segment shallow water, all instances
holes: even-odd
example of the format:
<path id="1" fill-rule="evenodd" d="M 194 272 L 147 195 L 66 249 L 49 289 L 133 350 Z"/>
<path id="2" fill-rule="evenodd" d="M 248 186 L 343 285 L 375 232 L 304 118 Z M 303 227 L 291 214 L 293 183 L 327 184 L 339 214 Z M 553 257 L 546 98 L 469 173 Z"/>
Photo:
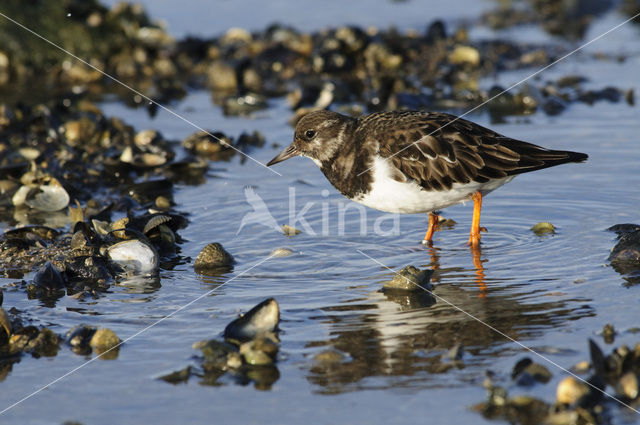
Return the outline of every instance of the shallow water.
<path id="1" fill-rule="evenodd" d="M 481 385 L 487 368 L 506 379 L 517 359 L 532 354 L 506 337 L 512 338 L 565 368 L 588 358 L 587 338 L 594 338 L 608 352 L 599 333 L 605 323 L 612 323 L 619 332 L 614 346 L 639 342 L 631 328 L 640 326 L 638 313 L 639 287 L 630 285 L 605 262 L 616 235 L 604 230 L 615 223 L 640 222 L 640 186 L 637 107 L 601 102 L 591 106 L 576 103 L 559 116 L 549 117 L 541 113 L 493 125 L 483 110 L 466 117 L 506 135 L 553 148 L 581 151 L 591 155 L 587 163 L 565 165 L 524 175 L 487 197 L 483 208 L 482 272 L 475 267 L 470 250 L 464 245 L 471 219 L 471 205 L 451 207 L 442 213 L 458 223 L 436 234 L 432 250 L 419 245 L 427 224 L 425 215 L 400 216 L 394 233 L 394 219 L 382 212 L 350 206 L 340 227 L 340 209 L 349 206 L 308 159 L 296 158 L 275 167 L 278 175 L 250 161 L 213 162 L 205 185 L 177 187 L 175 198 L 179 210 L 189 213 L 190 225 L 179 233 L 186 239 L 181 254 L 193 259 L 208 242 L 220 241 L 239 261 L 233 273 L 215 277 L 198 276 L 188 262 L 160 272 L 160 282 L 138 280 L 115 286 L 101 299 L 80 301 L 63 296 L 52 309 L 27 299 L 23 291 L 5 291 L 4 306 L 14 306 L 36 325 L 45 325 L 61 335 L 79 322 L 111 328 L 123 339 L 144 331 L 120 348 L 118 360 L 90 362 L 63 347 L 55 358 L 34 359 L 25 355 L 2 382 L 0 410 L 78 367 L 83 367 L 1 415 L 5 423 L 58 423 L 70 419 L 88 423 L 298 423 L 310 420 L 314 423 L 482 423 L 486 420 L 469 408 L 486 397 Z M 223 377 L 216 386 L 206 386 L 193 376 L 186 384 L 170 385 L 155 378 L 194 362 L 193 342 L 219 336 L 228 321 L 267 297 L 275 297 L 282 310 L 279 379 L 265 392 Z M 571 73 L 588 76 L 596 89 L 610 84 L 640 91 L 637 75 L 640 59 L 638 45 L 620 47 L 621 40 L 638 39 L 638 27 L 627 26 L 541 75 L 543 81 Z M 256 129 L 266 135 L 266 146 L 248 152 L 264 164 L 292 138 L 287 122 L 291 113 L 284 100 L 271 101 L 271 107 L 250 118 L 225 118 L 206 93 L 196 91 L 172 109 L 201 126 L 235 135 Z M 430 307 L 419 297 L 391 297 L 378 291 L 393 274 L 379 263 L 396 270 L 408 264 L 437 268 L 433 280 L 438 301 Z M 309 204 L 303 234 L 288 238 L 270 228 L 251 223 L 238 231 L 244 214 L 253 211 L 245 199 L 245 186 L 252 186 L 279 224 L 289 222 L 290 188 L 295 189 L 296 214 Z M 152 120 L 143 109 L 129 110 L 119 103 L 103 103 L 104 114 L 120 116 L 138 128 L 155 128 L 170 138 L 181 139 L 196 130 L 162 111 Z M 514 393 L 528 393 L 552 402 L 562 371 L 550 364 L 553 381 L 530 389 L 507 388 Z M 330 347 L 343 352 L 351 360 L 329 369 L 314 364 L 313 356 Z M 458 342 L 466 347 L 462 365 L 447 369 L 446 352 Z M 528 229 L 539 221 L 550 221 L 558 229 L 554 236 L 538 237 Z M 590 53 L 622 51 L 630 55 L 625 62 L 592 60 Z M 623 19 L 612 13 L 599 20 L 589 34 L 593 37 Z M 507 86 L 527 75 L 521 71 L 482 82 Z M 613 406 L 615 424 L 638 421 L 638 416 Z M 291 257 L 265 259 L 278 246 L 293 249 Z M 375 233 L 376 224 L 394 235 Z"/>

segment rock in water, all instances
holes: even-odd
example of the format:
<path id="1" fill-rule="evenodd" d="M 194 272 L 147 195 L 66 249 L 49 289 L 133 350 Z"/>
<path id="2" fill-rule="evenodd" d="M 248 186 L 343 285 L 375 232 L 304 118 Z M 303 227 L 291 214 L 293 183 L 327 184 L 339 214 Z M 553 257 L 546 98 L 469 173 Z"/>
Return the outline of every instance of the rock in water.
<path id="1" fill-rule="evenodd" d="M 540 222 L 536 224 L 530 229 L 538 236 L 541 236 L 549 234 L 551 235 L 555 234 L 555 226 L 552 224 L 548 222 Z"/>
<path id="2" fill-rule="evenodd" d="M 430 279 L 434 271 L 429 269 L 422 270 L 410 265 L 408 265 L 395 274 L 392 280 L 384 283 L 383 290 L 416 291 L 429 291 L 433 288 L 430 284 Z"/>

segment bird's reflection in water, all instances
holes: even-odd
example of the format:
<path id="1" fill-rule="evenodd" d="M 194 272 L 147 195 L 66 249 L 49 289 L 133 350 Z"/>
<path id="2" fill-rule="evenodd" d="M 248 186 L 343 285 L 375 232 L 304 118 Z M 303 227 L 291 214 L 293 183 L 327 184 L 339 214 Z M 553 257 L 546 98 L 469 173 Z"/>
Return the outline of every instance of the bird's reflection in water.
<path id="1" fill-rule="evenodd" d="M 486 297 L 487 286 L 486 283 L 486 277 L 482 257 L 481 246 L 470 247 L 473 264 L 475 269 L 474 272 L 475 276 L 474 280 L 478 289 L 479 289 L 478 297 L 482 298 Z M 439 275 L 437 272 L 440 268 L 440 257 L 438 252 L 438 248 L 434 248 L 433 244 L 430 244 L 425 247 L 430 257 L 430 262 L 426 265 L 433 269 L 435 273 L 432 279 L 433 282 L 439 282 Z"/>
<path id="2" fill-rule="evenodd" d="M 435 271 L 432 280 L 436 302 L 418 292 L 402 294 L 377 291 L 369 292 L 367 301 L 357 304 L 330 306 L 321 309 L 325 315 L 314 317 L 329 326 L 329 340 L 311 342 L 307 346 L 321 353 L 322 347 L 343 353 L 343 360 L 330 362 L 314 361 L 308 372 L 308 380 L 318 386 L 318 392 L 333 393 L 373 388 L 410 387 L 431 387 L 445 384 L 437 378 L 452 368 L 461 368 L 475 365 L 484 368 L 489 366 L 492 357 L 497 356 L 506 348 L 500 347 L 509 340 L 487 326 L 494 327 L 515 340 L 527 340 L 542 335 L 545 329 L 557 328 L 567 321 L 593 315 L 592 309 L 582 300 L 542 301 L 532 302 L 528 292 L 517 291 L 517 287 L 501 281 L 499 285 L 487 285 L 486 272 L 481 261 L 479 249 L 473 259 L 474 269 L 441 268 L 437 249 L 430 248 L 430 263 L 426 265 Z M 458 344 L 464 345 L 466 353 L 462 362 L 449 356 L 449 351 Z M 392 275 L 386 271 L 379 278 L 387 281 Z M 371 377 L 394 377 L 394 379 L 375 380 L 365 379 Z M 473 377 L 482 371 L 475 369 Z"/>

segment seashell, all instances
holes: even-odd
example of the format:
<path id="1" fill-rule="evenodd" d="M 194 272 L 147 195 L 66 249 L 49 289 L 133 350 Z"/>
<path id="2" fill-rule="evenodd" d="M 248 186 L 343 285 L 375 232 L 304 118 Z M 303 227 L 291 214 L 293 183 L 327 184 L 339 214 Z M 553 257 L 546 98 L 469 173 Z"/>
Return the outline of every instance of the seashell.
<path id="1" fill-rule="evenodd" d="M 277 302 L 272 298 L 268 298 L 254 307 L 245 314 L 228 324 L 224 331 L 224 338 L 228 339 L 243 342 L 251 340 L 261 336 L 269 335 L 276 331 L 279 321 L 279 307 Z"/>
<path id="2" fill-rule="evenodd" d="M 124 217 L 118 220 L 117 220 L 111 224 L 110 228 L 113 229 L 113 235 L 119 239 L 124 239 L 122 240 L 130 239 L 126 234 L 126 228 L 129 223 L 129 217 Z"/>
<path id="3" fill-rule="evenodd" d="M 207 270 L 212 269 L 228 267 L 232 266 L 235 262 L 233 256 L 226 251 L 220 243 L 210 243 L 199 253 L 195 260 L 194 265 L 195 270 L 200 273 Z"/>
<path id="4" fill-rule="evenodd" d="M 34 284 L 39 287 L 47 291 L 55 291 L 64 290 L 65 286 L 65 281 L 60 272 L 51 262 L 46 262 L 34 277 Z"/>
<path id="5" fill-rule="evenodd" d="M 70 198 L 67 192 L 58 181 L 58 180 L 52 177 L 46 177 L 43 184 L 27 184 L 19 188 L 12 198 L 13 206 L 27 205 L 31 208 L 46 212 L 58 211 L 68 206 Z"/>
<path id="6" fill-rule="evenodd" d="M 152 246 L 139 240 L 127 240 L 112 245 L 106 249 L 108 258 L 126 271 L 130 271 L 144 273 L 154 272 L 158 267 L 158 254 Z"/>
<path id="7" fill-rule="evenodd" d="M 297 235 L 301 233 L 301 230 L 298 229 L 292 226 L 285 224 L 282 225 L 282 230 L 285 235 L 288 236 L 293 236 Z"/>
<path id="8" fill-rule="evenodd" d="M 38 225 L 31 225 L 8 230 L 3 234 L 3 238 L 12 239 L 26 239 L 30 240 L 37 239 L 53 240 L 58 237 L 59 233 L 58 231 L 52 228 L 46 226 Z"/>
<path id="9" fill-rule="evenodd" d="M 68 331 L 65 336 L 66 340 L 66 343 L 70 345 L 73 351 L 77 354 L 88 355 L 91 351 L 90 342 L 97 329 L 93 327 L 85 325 L 77 325 Z"/>
<path id="10" fill-rule="evenodd" d="M 173 219 L 169 216 L 165 215 L 156 215 L 149 219 L 149 220 L 145 225 L 143 229 L 143 234 L 147 234 L 150 230 L 152 230 L 157 227 L 172 220 Z"/>

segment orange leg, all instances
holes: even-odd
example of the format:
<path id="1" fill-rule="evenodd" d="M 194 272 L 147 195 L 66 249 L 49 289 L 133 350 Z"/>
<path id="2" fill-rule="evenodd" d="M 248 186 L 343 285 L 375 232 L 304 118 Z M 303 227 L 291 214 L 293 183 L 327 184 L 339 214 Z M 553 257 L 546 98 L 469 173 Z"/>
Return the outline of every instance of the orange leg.
<path id="1" fill-rule="evenodd" d="M 435 232 L 435 229 L 439 222 L 439 215 L 431 212 L 429 214 L 429 222 L 428 229 L 425 235 L 424 239 L 422 243 L 426 245 L 430 244 L 432 242 L 432 238 Z"/>
<path id="2" fill-rule="evenodd" d="M 480 234 L 481 229 L 480 226 L 480 219 L 482 203 L 482 194 L 479 192 L 475 192 L 472 196 L 472 198 L 474 205 L 473 215 L 471 229 L 468 244 L 473 248 L 479 247 L 481 235 Z"/>

